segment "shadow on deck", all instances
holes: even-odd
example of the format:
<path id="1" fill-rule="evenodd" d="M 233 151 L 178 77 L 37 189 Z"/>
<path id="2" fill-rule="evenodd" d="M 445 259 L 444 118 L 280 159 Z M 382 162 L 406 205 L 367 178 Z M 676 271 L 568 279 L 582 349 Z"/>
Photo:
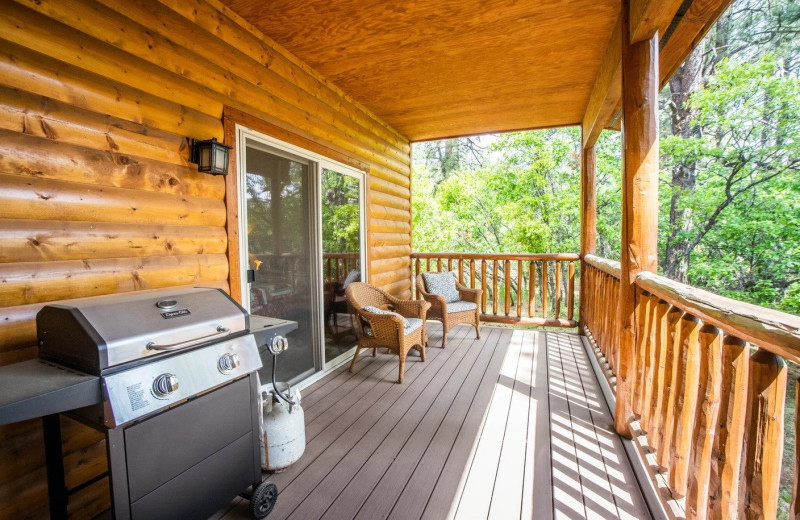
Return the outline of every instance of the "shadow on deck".
<path id="1" fill-rule="evenodd" d="M 578 335 L 483 326 L 481 339 L 476 341 L 472 327 L 462 326 L 451 331 L 446 350 L 441 348 L 441 327 L 435 322 L 429 325 L 430 344 L 426 363 L 413 356 L 407 361 L 404 385 L 396 384 L 397 355 L 363 356 L 352 375 L 343 366 L 305 390 L 303 398 L 307 428 L 307 449 L 301 460 L 285 472 L 269 476 L 281 492 L 269 520 L 326 518 L 334 520 L 356 518 L 437 519 L 650 518 L 620 441 L 613 430 L 613 421 Z M 248 518 L 247 502 L 239 498 L 213 518 L 231 520 Z"/>

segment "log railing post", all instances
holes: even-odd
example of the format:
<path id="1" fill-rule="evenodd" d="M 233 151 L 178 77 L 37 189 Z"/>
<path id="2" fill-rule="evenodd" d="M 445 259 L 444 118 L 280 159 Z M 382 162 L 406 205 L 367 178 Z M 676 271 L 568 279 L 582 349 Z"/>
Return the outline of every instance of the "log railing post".
<path id="1" fill-rule="evenodd" d="M 581 175 L 580 189 L 581 193 L 580 218 L 580 246 L 581 262 L 580 266 L 579 323 L 579 331 L 585 335 L 585 328 L 588 324 L 589 300 L 593 297 L 597 297 L 597 293 L 589 288 L 590 279 L 588 275 L 588 264 L 583 260 L 586 254 L 594 255 L 596 251 L 596 188 L 595 184 L 596 172 L 596 150 L 593 143 L 590 147 L 582 148 Z M 581 142 L 586 142 L 584 136 Z M 596 334 L 596 330 L 591 331 Z"/>
<path id="2" fill-rule="evenodd" d="M 784 437 L 784 410 L 786 394 L 787 376 L 787 366 L 782 358 L 764 349 L 760 349 L 750 357 L 747 414 L 746 424 L 749 426 L 745 442 L 746 455 L 743 482 L 744 494 L 741 498 L 744 510 L 744 518 L 751 520 L 776 518 L 778 501 Z"/>
<path id="3" fill-rule="evenodd" d="M 658 184 L 658 97 L 659 83 L 658 60 L 658 33 L 641 42 L 631 43 L 629 30 L 630 18 L 629 1 L 622 0 L 622 91 L 623 125 L 623 173 L 621 247 L 621 270 L 619 312 L 619 348 L 616 389 L 615 427 L 619 434 L 630 437 L 629 424 L 631 417 L 631 387 L 636 332 L 635 279 L 642 270 L 655 272 L 657 268 Z"/>

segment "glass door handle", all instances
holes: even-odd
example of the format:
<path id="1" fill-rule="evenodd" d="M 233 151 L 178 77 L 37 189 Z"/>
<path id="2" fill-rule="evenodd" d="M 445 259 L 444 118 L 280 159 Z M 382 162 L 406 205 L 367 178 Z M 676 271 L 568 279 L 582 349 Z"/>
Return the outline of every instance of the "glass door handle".
<path id="1" fill-rule="evenodd" d="M 255 280 L 255 270 L 249 269 L 246 272 L 246 279 L 247 283 L 253 283 Z"/>

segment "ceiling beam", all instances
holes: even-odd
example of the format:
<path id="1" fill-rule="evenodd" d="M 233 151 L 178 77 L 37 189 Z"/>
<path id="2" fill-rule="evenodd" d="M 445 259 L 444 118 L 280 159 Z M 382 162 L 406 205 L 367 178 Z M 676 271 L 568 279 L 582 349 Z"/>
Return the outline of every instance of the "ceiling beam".
<path id="1" fill-rule="evenodd" d="M 683 63 L 690 53 L 731 3 L 732 0 L 694 0 L 669 38 L 660 53 L 660 83 L 662 88 Z"/>
<path id="2" fill-rule="evenodd" d="M 630 39 L 631 43 L 647 40 L 657 33 L 661 36 L 669 26 L 681 6 L 685 0 L 631 0 L 630 5 Z"/>
<path id="3" fill-rule="evenodd" d="M 582 122 L 583 147 L 587 148 L 595 144 L 602 130 L 611 120 L 618 109 L 621 97 L 621 38 L 622 34 L 621 20 L 618 19 L 606 50 L 599 73 L 593 87 Z"/>

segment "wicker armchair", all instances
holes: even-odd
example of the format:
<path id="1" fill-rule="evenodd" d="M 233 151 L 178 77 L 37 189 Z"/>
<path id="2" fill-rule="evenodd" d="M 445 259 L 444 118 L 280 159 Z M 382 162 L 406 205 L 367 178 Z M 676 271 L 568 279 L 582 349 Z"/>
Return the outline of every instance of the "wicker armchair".
<path id="1" fill-rule="evenodd" d="M 461 301 L 475 303 L 475 309 L 453 312 L 448 312 L 448 305 L 444 297 L 427 292 L 425 282 L 422 274 L 418 274 L 416 280 L 416 286 L 423 299 L 432 305 L 426 318 L 441 321 L 443 326 L 442 348 L 445 348 L 448 331 L 456 325 L 463 323 L 474 325 L 476 332 L 476 338 L 480 339 L 480 305 L 482 289 L 470 289 L 459 283 L 456 278 L 455 282 Z"/>
<path id="2" fill-rule="evenodd" d="M 426 312 L 430 306 L 428 302 L 417 300 L 400 300 L 391 296 L 379 288 L 360 282 L 353 282 L 346 288 L 346 296 L 356 313 L 357 317 L 356 321 L 361 333 L 353 360 L 350 366 L 351 373 L 358 359 L 360 350 L 366 348 L 372 348 L 374 357 L 379 347 L 386 348 L 398 354 L 400 359 L 398 383 L 403 383 L 405 360 L 409 350 L 414 349 L 420 352 L 421 360 L 425 362 L 425 348 L 427 341 L 425 326 Z M 391 310 L 407 318 L 411 326 L 406 330 L 402 317 L 395 314 L 381 314 L 364 310 L 368 305 L 384 310 Z"/>

